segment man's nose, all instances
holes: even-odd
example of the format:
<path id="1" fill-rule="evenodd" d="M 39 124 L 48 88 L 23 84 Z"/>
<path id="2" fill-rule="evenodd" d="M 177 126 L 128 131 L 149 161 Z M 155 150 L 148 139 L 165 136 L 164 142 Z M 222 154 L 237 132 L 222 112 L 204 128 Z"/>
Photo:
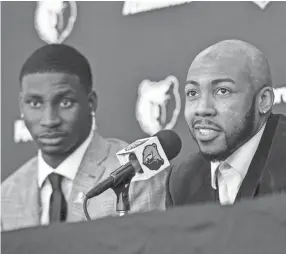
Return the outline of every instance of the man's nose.
<path id="1" fill-rule="evenodd" d="M 61 123 L 61 119 L 58 113 L 58 111 L 51 106 L 47 106 L 43 112 L 43 114 L 41 120 L 41 125 L 45 126 L 46 127 L 52 128 L 57 126 Z"/>
<path id="2" fill-rule="evenodd" d="M 206 117 L 207 116 L 211 116 L 215 115 L 216 111 L 214 103 L 212 98 L 209 96 L 205 95 L 198 99 L 198 104 L 195 110 L 195 114 L 198 116 Z"/>

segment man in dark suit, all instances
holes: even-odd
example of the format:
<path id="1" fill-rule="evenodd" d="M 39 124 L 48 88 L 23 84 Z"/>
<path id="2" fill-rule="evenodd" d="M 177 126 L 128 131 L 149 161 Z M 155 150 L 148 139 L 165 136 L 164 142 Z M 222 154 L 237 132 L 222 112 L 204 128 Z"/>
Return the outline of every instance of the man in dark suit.
<path id="1" fill-rule="evenodd" d="M 271 76 L 268 62 L 264 54 L 254 46 L 240 40 L 226 40 L 215 44 L 200 53 L 191 64 L 188 74 L 185 89 L 186 98 L 185 111 L 185 118 L 189 127 L 191 135 L 198 144 L 200 152 L 192 155 L 185 161 L 177 165 L 172 166 L 166 182 L 166 208 L 196 203 L 217 201 L 222 205 L 230 205 L 244 198 L 254 198 L 262 195 L 286 191 L 286 118 L 282 115 L 275 115 L 271 113 L 274 97 Z"/>

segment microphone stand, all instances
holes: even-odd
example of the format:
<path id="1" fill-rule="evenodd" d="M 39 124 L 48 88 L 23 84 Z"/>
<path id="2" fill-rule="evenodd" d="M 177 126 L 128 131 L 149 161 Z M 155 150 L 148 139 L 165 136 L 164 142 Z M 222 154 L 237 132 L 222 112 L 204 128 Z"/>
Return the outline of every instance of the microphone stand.
<path id="1" fill-rule="evenodd" d="M 131 180 L 133 176 L 132 174 L 131 176 L 130 176 L 126 178 L 122 177 L 121 179 L 122 181 L 119 180 L 116 185 L 112 188 L 115 193 L 117 197 L 116 206 L 116 210 L 119 214 L 119 216 L 122 216 L 127 215 L 130 210 L 129 195 L 129 188 Z M 85 215 L 88 220 L 91 220 L 87 210 L 87 202 L 90 197 L 86 196 L 83 203 L 83 208 Z"/>
<path id="2" fill-rule="evenodd" d="M 132 178 L 135 176 L 135 170 L 133 174 L 128 176 L 129 177 L 122 177 L 118 182 L 112 189 L 113 189 L 117 197 L 116 210 L 119 214 L 119 216 L 123 216 L 127 215 L 130 210 L 129 195 L 129 189 Z M 131 164 L 134 169 L 139 168 L 140 168 L 140 165 L 135 154 L 132 152 L 129 156 L 129 160 Z"/>
<path id="3" fill-rule="evenodd" d="M 112 188 L 115 193 L 117 197 L 116 206 L 116 210 L 119 214 L 119 216 L 122 216 L 127 215 L 130 210 L 129 195 L 129 189 L 132 178 L 136 175 L 135 169 L 139 167 L 140 167 L 140 165 L 135 155 L 133 154 L 129 154 L 130 163 L 128 163 L 124 166 L 124 170 L 116 170 L 109 175 L 113 178 L 113 182 L 111 182 L 112 186 L 114 187 L 109 187 L 107 188 Z M 87 219 L 90 220 L 90 217 L 87 210 L 87 203 L 88 199 L 98 195 L 104 191 L 106 186 L 100 186 L 108 183 L 110 185 L 110 181 L 106 183 L 104 181 L 98 185 L 98 189 L 96 193 L 91 193 L 91 195 L 86 195 L 83 205 L 83 209 Z M 130 169 L 134 169 L 132 170 L 130 172 Z"/>
<path id="4" fill-rule="evenodd" d="M 118 185 L 112 188 L 114 191 L 117 197 L 116 208 L 116 210 L 119 214 L 119 216 L 123 216 L 127 215 L 130 210 L 129 195 L 129 191 L 130 181 L 129 183 Z"/>

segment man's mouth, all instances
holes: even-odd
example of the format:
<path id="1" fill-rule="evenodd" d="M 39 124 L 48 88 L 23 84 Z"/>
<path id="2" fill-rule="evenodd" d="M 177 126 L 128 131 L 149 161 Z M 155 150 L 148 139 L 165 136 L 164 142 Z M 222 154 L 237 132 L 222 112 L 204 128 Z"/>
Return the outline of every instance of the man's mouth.
<path id="1" fill-rule="evenodd" d="M 65 134 L 61 132 L 51 132 L 49 133 L 44 133 L 40 135 L 39 134 L 39 138 L 56 138 L 65 136 Z"/>
<path id="2" fill-rule="evenodd" d="M 62 142 L 66 135 L 65 135 L 62 133 L 47 133 L 40 135 L 38 138 L 38 140 L 42 143 L 46 145 L 57 145 Z"/>
<path id="3" fill-rule="evenodd" d="M 198 140 L 203 141 L 210 141 L 217 137 L 219 134 L 220 132 L 221 131 L 212 127 L 197 127 L 193 130 L 195 130 L 195 135 Z"/>
<path id="4" fill-rule="evenodd" d="M 204 136 L 208 136 L 212 134 L 212 133 L 216 131 L 209 129 L 198 129 L 199 133 Z"/>

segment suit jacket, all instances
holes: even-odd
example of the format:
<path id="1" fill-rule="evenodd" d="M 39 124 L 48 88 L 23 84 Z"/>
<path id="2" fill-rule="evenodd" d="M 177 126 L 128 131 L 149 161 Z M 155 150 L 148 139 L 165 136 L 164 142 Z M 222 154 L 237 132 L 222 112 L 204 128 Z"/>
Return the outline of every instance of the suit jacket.
<path id="1" fill-rule="evenodd" d="M 254 198 L 262 195 L 286 191 L 286 117 L 282 115 L 275 115 L 271 114 L 268 120 L 263 134 L 256 152 L 252 160 L 247 173 L 243 181 L 236 197 L 235 202 L 242 199 L 249 198 Z M 198 153 L 191 156 L 181 164 L 172 166 L 166 180 L 166 207 L 178 206 L 192 204 L 202 202 L 219 202 L 218 193 L 211 187 L 211 172 L 210 163 L 204 160 L 201 154 Z"/>
<path id="2" fill-rule="evenodd" d="M 30 160 L 3 182 L 1 188 L 2 198 L 1 196 L 2 213 L 1 224 L 2 230 L 9 230 L 40 225 L 40 217 L 41 213 L 40 200 L 40 193 L 37 180 L 38 164 L 37 156 Z M 67 222 L 73 222 L 86 220 L 83 209 L 83 200 L 86 193 L 98 183 L 108 177 L 110 173 L 120 166 L 119 162 L 115 154 L 128 144 L 118 139 L 106 139 L 102 137 L 95 132 L 93 139 L 90 144 L 85 153 L 73 183 L 71 194 L 69 200 L 67 200 L 68 208 Z M 165 182 L 167 174 L 165 171 L 148 180 L 144 181 L 131 183 L 129 191 L 130 205 L 130 212 L 142 212 L 157 209 L 165 209 Z M 116 196 L 113 190 L 109 189 L 100 195 L 94 198 L 89 200 L 87 207 L 90 217 L 95 219 L 107 216 L 116 216 Z"/>

